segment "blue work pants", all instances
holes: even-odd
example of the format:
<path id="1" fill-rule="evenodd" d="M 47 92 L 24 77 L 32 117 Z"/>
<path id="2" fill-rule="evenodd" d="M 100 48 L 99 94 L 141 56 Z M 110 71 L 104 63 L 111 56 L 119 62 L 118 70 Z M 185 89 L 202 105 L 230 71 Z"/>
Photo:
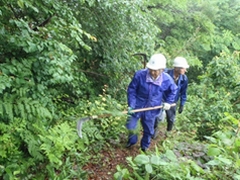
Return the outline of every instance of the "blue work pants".
<path id="1" fill-rule="evenodd" d="M 141 124 L 143 128 L 143 135 L 141 141 L 141 148 L 144 149 L 148 148 L 150 146 L 151 140 L 152 135 L 153 137 L 154 131 L 154 125 L 157 114 L 159 114 L 159 110 L 150 110 L 152 111 L 147 111 L 143 112 L 135 113 L 128 118 L 126 126 L 127 128 L 130 132 L 128 139 L 128 143 L 132 144 L 132 145 L 137 143 L 138 139 L 138 136 L 136 132 L 135 132 L 137 127 L 138 121 L 140 118 L 141 120 Z"/>

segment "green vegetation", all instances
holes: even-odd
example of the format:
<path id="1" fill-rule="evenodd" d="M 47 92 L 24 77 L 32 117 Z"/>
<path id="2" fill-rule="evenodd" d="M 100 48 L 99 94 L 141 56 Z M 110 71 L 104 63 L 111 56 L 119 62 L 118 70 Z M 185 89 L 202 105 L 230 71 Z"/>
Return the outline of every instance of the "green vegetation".
<path id="1" fill-rule="evenodd" d="M 88 175 L 82 168 L 93 155 L 92 152 L 98 152 L 103 148 L 110 145 L 111 140 L 119 142 L 121 135 L 125 133 L 125 126 L 126 116 L 121 113 L 126 107 L 126 89 L 131 77 L 136 70 L 143 68 L 143 58 L 139 56 L 132 56 L 136 53 L 145 53 L 147 57 L 156 52 L 161 52 L 167 56 L 169 68 L 172 60 L 175 56 L 184 56 L 191 65 L 187 75 L 190 81 L 188 95 L 188 101 L 182 115 L 178 115 L 176 127 L 179 134 L 174 138 L 170 138 L 158 144 L 155 151 L 128 158 L 129 167 L 117 166 L 114 178 L 119 179 L 226 179 L 240 180 L 240 162 L 239 158 L 240 150 L 239 125 L 240 113 L 240 36 L 239 32 L 240 16 L 239 11 L 240 4 L 239 0 L 213 0 L 209 1 L 179 0 L 174 1 L 140 0 L 131 1 L 115 0 L 65 0 L 1 0 L 0 5 L 0 149 L 0 178 L 5 180 L 28 179 L 87 179 Z M 110 117 L 96 119 L 83 124 L 83 139 L 79 138 L 76 131 L 76 121 L 84 116 L 99 115 L 110 112 Z"/>

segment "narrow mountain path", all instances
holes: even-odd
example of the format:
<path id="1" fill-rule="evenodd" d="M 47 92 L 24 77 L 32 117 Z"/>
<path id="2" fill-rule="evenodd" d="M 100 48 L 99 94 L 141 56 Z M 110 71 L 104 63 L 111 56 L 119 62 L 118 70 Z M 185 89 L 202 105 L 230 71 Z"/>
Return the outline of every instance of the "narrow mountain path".
<path id="1" fill-rule="evenodd" d="M 113 177 L 116 172 L 116 167 L 117 165 L 121 165 L 121 167 L 126 167 L 128 163 L 126 159 L 128 157 L 133 157 L 133 158 L 142 153 L 140 149 L 140 139 L 137 144 L 132 147 L 128 149 L 123 146 L 126 144 L 126 139 L 122 139 L 122 142 L 121 142 L 117 144 L 111 144 L 111 148 L 103 148 L 106 149 L 98 153 L 100 155 L 100 159 L 91 159 L 88 164 L 86 164 L 83 168 L 88 174 L 88 180 L 111 180 L 115 179 Z M 152 140 L 150 147 L 148 151 L 155 151 L 155 146 L 165 139 L 164 130 L 160 130 L 158 137 L 156 139 Z"/>

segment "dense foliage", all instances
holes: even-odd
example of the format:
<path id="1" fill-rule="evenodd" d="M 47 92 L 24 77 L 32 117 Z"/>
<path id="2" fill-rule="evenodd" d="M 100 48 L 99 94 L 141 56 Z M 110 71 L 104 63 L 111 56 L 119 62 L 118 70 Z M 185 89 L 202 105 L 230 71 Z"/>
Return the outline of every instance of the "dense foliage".
<path id="1" fill-rule="evenodd" d="M 82 166 L 89 160 L 91 151 L 98 151 L 112 140 L 118 141 L 121 135 L 125 130 L 124 125 L 126 117 L 120 113 L 126 106 L 126 89 L 131 77 L 136 70 L 144 67 L 144 60 L 148 60 L 149 56 L 156 52 L 162 52 L 167 56 L 169 68 L 173 57 L 180 55 L 186 57 L 191 67 L 188 72 L 190 81 L 189 88 L 189 98 L 183 115 L 180 115 L 177 124 L 179 131 L 194 132 L 193 139 L 188 139 L 194 143 L 195 139 L 202 140 L 196 145 L 202 148 L 204 161 L 196 165 L 194 157 L 177 162 L 178 157 L 174 156 L 174 148 L 179 152 L 182 147 L 181 138 L 176 141 L 180 144 L 173 147 L 167 141 L 164 148 L 159 147 L 159 151 L 166 153 L 163 157 L 158 155 L 142 156 L 138 157 L 134 160 L 129 160 L 132 166 L 146 165 L 146 178 L 155 177 L 176 178 L 191 177 L 191 172 L 196 177 L 201 177 L 217 179 L 222 177 L 239 179 L 239 130 L 238 124 L 240 104 L 239 94 L 240 80 L 239 57 L 240 43 L 239 24 L 240 19 L 239 8 L 240 4 L 238 0 L 220 0 L 206 1 L 180 0 L 174 1 L 138 0 L 134 1 L 110 0 L 63 0 L 1 0 L 0 5 L 0 143 L 0 179 L 62 179 L 87 178 L 87 173 L 82 170 Z M 109 113 L 110 117 L 87 122 L 84 126 L 82 140 L 76 135 L 76 120 L 85 116 L 93 115 Z M 177 168 L 182 166 L 182 173 L 175 176 L 169 175 L 171 168 Z M 135 177 L 143 176 L 138 172 L 145 173 L 142 167 L 135 169 Z M 132 177 L 127 173 L 118 173 L 116 177 Z M 204 165 L 211 171 L 205 172 L 200 165 Z M 156 161 L 150 163 L 148 158 L 156 157 Z M 119 172 L 128 172 L 123 168 L 117 167 Z M 229 173 L 224 173 L 226 169 L 230 169 Z"/>

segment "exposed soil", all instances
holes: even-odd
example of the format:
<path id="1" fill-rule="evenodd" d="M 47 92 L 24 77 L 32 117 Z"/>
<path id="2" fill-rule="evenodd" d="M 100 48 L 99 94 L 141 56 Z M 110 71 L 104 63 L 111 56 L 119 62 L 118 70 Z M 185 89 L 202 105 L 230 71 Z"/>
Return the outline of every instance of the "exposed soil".
<path id="1" fill-rule="evenodd" d="M 121 165 L 121 167 L 127 167 L 127 162 L 126 158 L 129 157 L 135 157 L 143 152 L 140 149 L 140 140 L 138 142 L 138 143 L 130 148 L 126 148 L 124 147 L 126 143 L 126 139 L 121 138 L 122 142 L 115 144 L 116 143 L 111 144 L 111 148 L 107 148 L 99 153 L 101 158 L 96 161 L 97 160 L 92 159 L 89 163 L 84 166 L 83 169 L 88 172 L 88 180 L 111 180 L 115 179 L 113 177 L 116 172 L 117 172 L 116 167 L 117 165 Z M 161 131 L 156 139 L 152 140 L 149 148 L 148 151 L 153 151 L 155 150 L 155 146 L 165 139 L 165 135 L 164 135 L 163 131 Z M 141 138 L 139 135 L 139 140 Z"/>

